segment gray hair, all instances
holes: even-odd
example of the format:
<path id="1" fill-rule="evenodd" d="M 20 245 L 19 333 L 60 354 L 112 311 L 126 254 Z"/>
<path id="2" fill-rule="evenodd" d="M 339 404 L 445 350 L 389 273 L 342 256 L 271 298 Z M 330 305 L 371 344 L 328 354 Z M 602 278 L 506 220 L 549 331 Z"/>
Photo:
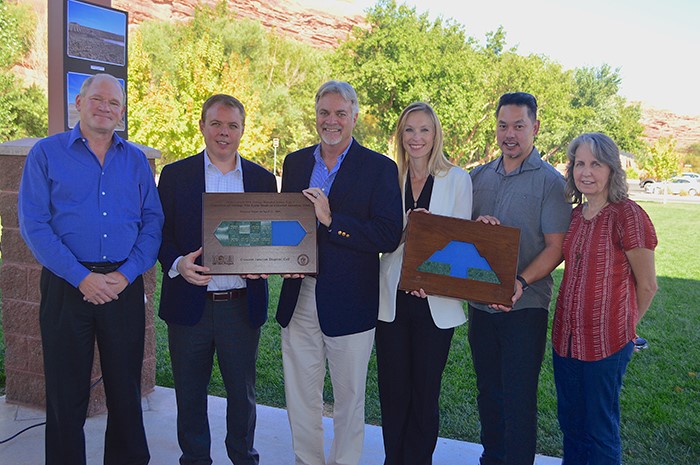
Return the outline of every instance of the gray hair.
<path id="1" fill-rule="evenodd" d="M 582 134 L 573 140 L 568 147 L 567 152 L 568 161 L 566 179 L 566 195 L 573 199 L 573 203 L 578 204 L 582 203 L 583 194 L 576 188 L 573 173 L 573 169 L 575 162 L 575 153 L 580 146 L 585 145 L 590 149 L 596 160 L 605 164 L 610 168 L 610 174 L 608 182 L 608 201 L 612 203 L 618 202 L 628 198 L 628 188 L 626 180 L 626 174 L 622 167 L 619 149 L 613 140 L 608 136 L 602 133 L 595 132 Z"/>
<path id="2" fill-rule="evenodd" d="M 82 84 L 79 92 L 80 96 L 84 98 L 89 88 L 95 80 L 100 80 L 105 79 L 111 81 L 116 84 L 121 91 L 122 95 L 122 105 L 126 105 L 126 92 L 124 88 L 117 78 L 111 75 L 106 73 L 100 73 L 91 76 L 86 79 Z"/>
<path id="3" fill-rule="evenodd" d="M 359 106 L 357 94 L 353 87 L 347 82 L 331 80 L 321 85 L 316 94 L 315 99 L 316 109 L 320 99 L 327 94 L 332 93 L 339 94 L 347 101 L 351 103 L 352 109 L 352 116 L 359 114 Z"/>

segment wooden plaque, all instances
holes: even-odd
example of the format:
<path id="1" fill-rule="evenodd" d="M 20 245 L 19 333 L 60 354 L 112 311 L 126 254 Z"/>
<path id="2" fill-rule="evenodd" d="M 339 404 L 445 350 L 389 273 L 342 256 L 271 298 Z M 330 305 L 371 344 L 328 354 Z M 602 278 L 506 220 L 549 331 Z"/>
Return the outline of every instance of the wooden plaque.
<path id="1" fill-rule="evenodd" d="M 317 270 L 316 218 L 313 204 L 300 193 L 203 193 L 203 244 L 202 263 L 211 269 L 207 274 L 315 274 Z"/>
<path id="2" fill-rule="evenodd" d="M 428 294 L 458 298 L 471 301 L 510 306 L 516 280 L 520 232 L 518 228 L 491 225 L 480 222 L 420 212 L 412 212 L 409 216 L 399 289 L 407 291 L 422 289 Z"/>

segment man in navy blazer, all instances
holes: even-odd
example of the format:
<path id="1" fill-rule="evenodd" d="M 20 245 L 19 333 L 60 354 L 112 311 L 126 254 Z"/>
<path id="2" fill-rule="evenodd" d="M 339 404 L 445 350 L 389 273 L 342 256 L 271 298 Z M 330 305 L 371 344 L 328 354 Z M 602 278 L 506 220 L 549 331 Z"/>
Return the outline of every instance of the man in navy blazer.
<path id="1" fill-rule="evenodd" d="M 163 276 L 159 316 L 168 323 L 169 344 L 178 409 L 177 424 L 178 440 L 182 453 L 180 465 L 211 464 L 210 449 L 211 441 L 207 416 L 207 397 L 215 350 L 227 394 L 227 434 L 225 442 L 229 458 L 236 465 L 259 464 L 259 455 L 253 446 L 256 416 L 255 385 L 255 367 L 261 326 L 267 319 L 268 291 L 266 279 L 245 279 L 239 276 L 214 276 L 202 274 L 210 269 L 201 265 L 202 241 L 202 192 L 277 192 L 275 176 L 260 166 L 241 157 L 238 148 L 245 125 L 245 110 L 240 101 L 228 95 L 218 94 L 209 98 L 203 105 L 200 126 L 206 145 L 204 152 L 165 166 L 162 171 L 158 187 L 165 216 L 162 245 L 159 254 Z"/>
<path id="2" fill-rule="evenodd" d="M 402 233 L 402 208 L 396 164 L 385 156 L 361 146 L 352 136 L 359 109 L 356 92 L 347 82 L 329 81 L 321 86 L 316 95 L 316 124 L 321 143 L 287 155 L 283 164 L 282 192 L 302 192 L 314 205 L 318 223 L 318 273 L 314 276 L 285 276 L 276 317 L 282 328 L 282 347 L 286 401 L 297 465 L 356 465 L 360 460 L 364 436 L 364 408 L 366 375 L 378 314 L 379 290 L 379 253 L 396 250 Z M 322 396 L 326 362 L 329 367 L 334 395 L 334 438 L 327 463 L 324 452 L 322 419 L 323 401 Z"/>

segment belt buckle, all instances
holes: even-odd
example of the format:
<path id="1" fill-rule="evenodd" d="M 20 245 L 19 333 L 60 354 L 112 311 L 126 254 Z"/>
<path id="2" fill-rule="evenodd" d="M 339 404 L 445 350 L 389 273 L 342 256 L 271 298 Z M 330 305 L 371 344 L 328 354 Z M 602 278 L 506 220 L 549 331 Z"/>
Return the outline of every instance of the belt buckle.
<path id="1" fill-rule="evenodd" d="M 216 292 L 212 292 L 211 297 L 212 301 L 217 302 L 221 302 L 225 301 L 230 300 L 230 293 L 228 292 L 220 292 L 214 291 Z"/>

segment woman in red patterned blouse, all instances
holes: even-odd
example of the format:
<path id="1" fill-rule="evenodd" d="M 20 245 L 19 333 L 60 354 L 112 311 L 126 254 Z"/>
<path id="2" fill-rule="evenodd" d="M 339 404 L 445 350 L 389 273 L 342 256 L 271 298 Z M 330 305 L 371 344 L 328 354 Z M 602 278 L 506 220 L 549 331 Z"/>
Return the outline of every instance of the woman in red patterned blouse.
<path id="1" fill-rule="evenodd" d="M 558 417 L 563 436 L 564 464 L 620 465 L 621 457 L 619 396 L 626 367 L 632 356 L 637 324 L 649 307 L 657 288 L 654 263 L 654 250 L 658 242 L 652 222 L 641 207 L 628 198 L 626 177 L 621 165 L 618 146 L 607 136 L 600 133 L 589 133 L 577 137 L 568 147 L 567 192 L 578 206 L 573 210 L 571 222 L 563 244 L 565 270 L 558 296 L 552 334 L 554 374 L 558 401 Z"/>

